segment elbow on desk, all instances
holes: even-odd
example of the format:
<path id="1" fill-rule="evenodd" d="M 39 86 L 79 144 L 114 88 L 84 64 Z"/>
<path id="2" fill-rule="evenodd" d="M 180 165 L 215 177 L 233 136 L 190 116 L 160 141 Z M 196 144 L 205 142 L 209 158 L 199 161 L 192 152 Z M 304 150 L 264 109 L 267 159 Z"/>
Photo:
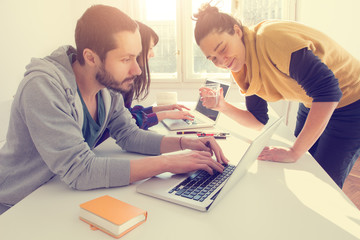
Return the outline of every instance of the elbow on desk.
<path id="1" fill-rule="evenodd" d="M 260 122 L 258 122 L 258 123 L 253 125 L 251 128 L 254 130 L 259 131 L 259 132 L 263 130 L 266 125 L 267 124 L 264 124 Z"/>
<path id="2" fill-rule="evenodd" d="M 262 131 L 263 130 L 265 125 L 261 124 L 258 125 L 253 128 L 253 129 L 257 131 Z"/>
<path id="3" fill-rule="evenodd" d="M 74 181 L 74 182 L 68 184 L 69 187 L 75 190 L 81 191 L 85 191 L 97 189 L 105 188 L 109 188 L 112 186 L 104 186 L 97 184 L 88 185 L 90 184 L 85 182 L 85 184 L 78 181 Z"/>
<path id="4" fill-rule="evenodd" d="M 119 178 L 113 179 L 108 179 L 105 177 L 100 178 L 102 179 L 95 179 L 90 177 L 90 178 L 83 179 L 79 178 L 75 179 L 71 182 L 67 182 L 67 185 L 71 188 L 75 190 L 84 191 L 98 189 L 105 188 L 120 187 L 127 186 L 131 183 L 128 181 L 126 182 L 121 179 L 119 181 Z"/>
<path id="5" fill-rule="evenodd" d="M 265 126 L 266 126 L 269 121 L 269 117 L 268 115 L 261 117 L 263 118 L 258 118 L 251 114 L 252 118 L 250 118 L 248 123 L 250 128 L 252 128 L 254 130 L 259 131 L 263 130 Z"/>
<path id="6" fill-rule="evenodd" d="M 79 176 L 71 181 L 66 181 L 66 179 L 62 179 L 62 181 L 66 183 L 69 187 L 75 190 L 84 191 L 95 189 L 104 188 L 108 188 L 109 186 L 104 181 L 106 180 L 97 181 L 96 179 L 92 179 L 89 175 L 89 177 L 81 177 L 81 175 L 79 175 Z"/>
<path id="7" fill-rule="evenodd" d="M 75 190 L 84 191 L 93 189 L 95 188 L 90 187 L 89 184 L 87 184 L 81 183 L 84 181 L 75 180 L 66 184 L 70 187 L 70 188 Z"/>

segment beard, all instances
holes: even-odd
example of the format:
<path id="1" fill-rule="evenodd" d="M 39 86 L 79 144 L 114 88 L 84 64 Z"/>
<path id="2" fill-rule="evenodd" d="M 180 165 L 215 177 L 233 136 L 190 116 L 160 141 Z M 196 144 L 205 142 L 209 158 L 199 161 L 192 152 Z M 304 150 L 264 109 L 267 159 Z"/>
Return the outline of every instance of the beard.
<path id="1" fill-rule="evenodd" d="M 108 72 L 105 69 L 103 65 L 101 65 L 101 66 L 95 77 L 98 82 L 107 88 L 114 91 L 119 93 L 124 94 L 128 92 L 133 89 L 134 85 L 134 81 L 136 77 L 137 76 L 134 76 L 126 78 L 121 82 L 116 81 L 114 77 Z M 128 83 L 131 82 L 133 83 Z"/>

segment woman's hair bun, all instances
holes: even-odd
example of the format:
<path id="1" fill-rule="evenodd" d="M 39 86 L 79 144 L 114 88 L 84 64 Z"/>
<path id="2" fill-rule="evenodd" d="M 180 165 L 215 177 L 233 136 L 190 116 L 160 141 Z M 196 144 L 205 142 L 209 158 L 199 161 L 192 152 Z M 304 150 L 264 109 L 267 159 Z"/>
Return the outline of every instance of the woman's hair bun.
<path id="1" fill-rule="evenodd" d="M 198 8 L 198 13 L 197 13 L 192 16 L 196 19 L 194 20 L 198 20 L 204 17 L 205 15 L 210 14 L 219 13 L 219 9 L 217 7 L 209 5 L 211 4 L 209 3 L 203 3 L 199 9 Z"/>
<path id="2" fill-rule="evenodd" d="M 230 15 L 226 13 L 219 11 L 219 8 L 214 5 L 212 7 L 211 3 L 215 0 L 211 0 L 210 2 L 204 4 L 199 8 L 198 13 L 193 15 L 193 19 L 196 23 L 194 31 L 194 36 L 197 44 L 199 45 L 201 40 L 205 37 L 210 33 L 214 31 L 218 33 L 226 32 L 231 35 L 233 35 L 235 31 L 234 30 L 234 26 L 237 25 L 242 29 L 240 22 Z"/>

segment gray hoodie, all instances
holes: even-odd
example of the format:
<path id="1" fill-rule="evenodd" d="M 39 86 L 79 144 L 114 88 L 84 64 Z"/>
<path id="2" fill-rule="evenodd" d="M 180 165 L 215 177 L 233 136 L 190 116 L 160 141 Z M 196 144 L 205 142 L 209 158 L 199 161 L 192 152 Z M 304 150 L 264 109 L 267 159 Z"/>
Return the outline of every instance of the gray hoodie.
<path id="1" fill-rule="evenodd" d="M 83 110 L 77 88 L 75 78 L 68 55 L 76 50 L 70 46 L 62 46 L 49 56 L 42 59 L 32 59 L 30 64 L 26 68 L 24 78 L 19 86 L 12 105 L 10 121 L 5 145 L 0 150 L 0 203 L 12 206 L 56 175 L 60 176 L 61 180 L 74 189 L 85 190 L 106 187 L 122 186 L 129 184 L 130 172 L 130 159 L 103 157 L 97 157 L 85 141 L 82 134 Z M 102 93 L 106 111 L 106 118 L 102 127 L 101 134 L 107 127 L 119 146 L 128 151 L 154 155 L 160 154 L 160 144 L 163 136 L 152 132 L 139 129 L 128 110 L 124 106 L 122 95 L 103 88 Z"/>

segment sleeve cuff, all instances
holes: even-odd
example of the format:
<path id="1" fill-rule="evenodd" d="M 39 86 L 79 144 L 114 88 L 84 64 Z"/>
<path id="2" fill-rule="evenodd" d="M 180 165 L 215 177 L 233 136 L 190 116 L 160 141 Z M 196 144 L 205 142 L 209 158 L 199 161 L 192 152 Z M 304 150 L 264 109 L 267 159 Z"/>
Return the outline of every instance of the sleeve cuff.
<path id="1" fill-rule="evenodd" d="M 155 125 L 158 124 L 158 118 L 156 113 L 151 113 L 147 115 L 147 127 L 150 127 Z"/>
<path id="2" fill-rule="evenodd" d="M 147 114 L 153 113 L 153 108 L 151 105 L 150 107 L 144 108 L 143 111 L 144 112 Z"/>

